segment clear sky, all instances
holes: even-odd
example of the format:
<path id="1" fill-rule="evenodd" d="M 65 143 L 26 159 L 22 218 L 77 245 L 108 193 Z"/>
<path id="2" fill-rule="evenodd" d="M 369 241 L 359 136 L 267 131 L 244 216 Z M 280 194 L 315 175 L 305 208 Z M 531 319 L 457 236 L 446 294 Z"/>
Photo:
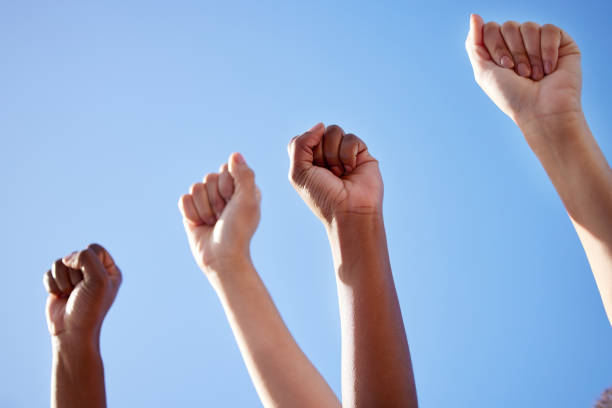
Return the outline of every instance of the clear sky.
<path id="1" fill-rule="evenodd" d="M 612 4 L 608 1 L 530 1 L 328 2 L 144 1 L 64 2 L 0 1 L 0 251 L 3 267 L 0 301 L 0 407 L 42 407 L 48 403 L 51 355 L 44 315 L 45 293 L 40 279 L 53 260 L 95 241 L 107 246 L 124 273 L 124 283 L 103 327 L 102 343 L 109 407 L 255 406 L 259 403 L 216 295 L 191 258 L 176 202 L 191 184 L 218 167 L 234 151 L 241 151 L 254 169 L 263 195 L 262 219 L 251 248 L 254 261 L 293 335 L 338 395 L 340 391 L 340 327 L 331 258 L 323 228 L 289 185 L 286 145 L 290 138 L 320 121 L 338 124 L 362 137 L 380 163 L 385 184 L 385 216 L 394 274 L 412 353 L 418 393 L 423 407 L 587 407 L 612 383 L 612 333 L 580 243 L 548 178 L 513 123 L 501 113 L 475 84 L 464 46 L 470 12 L 480 12 L 486 20 L 529 20 L 560 25 L 574 37 L 583 51 L 584 109 L 592 129 L 608 158 L 612 157 L 610 98 L 612 93 L 609 20 Z"/>

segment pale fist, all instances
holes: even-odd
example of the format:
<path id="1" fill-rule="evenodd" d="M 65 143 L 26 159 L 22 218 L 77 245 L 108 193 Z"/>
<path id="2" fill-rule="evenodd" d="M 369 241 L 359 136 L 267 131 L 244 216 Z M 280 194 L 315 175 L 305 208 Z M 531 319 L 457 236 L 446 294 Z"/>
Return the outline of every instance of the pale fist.
<path id="1" fill-rule="evenodd" d="M 345 134 L 340 126 L 332 125 L 326 128 L 320 123 L 302 135 L 294 137 L 290 142 L 288 148 L 290 159 L 289 180 L 302 198 L 316 215 L 328 226 L 335 217 L 358 214 L 378 214 L 382 211 L 383 185 L 377 161 L 370 155 L 364 142 L 353 134 Z"/>
<path id="2" fill-rule="evenodd" d="M 473 68 L 476 81 L 497 106 L 520 126 L 535 120 L 557 120 L 564 115 L 581 112 L 581 91 L 582 79 L 579 48 L 568 34 L 560 28 L 549 24 L 542 26 L 531 22 L 520 24 L 510 21 L 501 26 L 494 22 L 484 23 L 480 16 L 472 15 L 470 19 L 470 29 L 466 42 L 466 48 Z"/>
<path id="3" fill-rule="evenodd" d="M 204 272 L 218 271 L 224 264 L 250 258 L 249 248 L 251 239 L 259 223 L 261 194 L 255 183 L 255 175 L 238 152 L 230 156 L 228 163 L 221 166 L 219 173 L 211 173 L 205 176 L 203 182 L 192 184 L 189 194 L 181 196 L 179 205 L 191 250 L 196 261 Z"/>
<path id="4" fill-rule="evenodd" d="M 54 262 L 51 269 L 44 274 L 43 281 L 44 285 L 49 294 L 46 306 L 46 314 L 48 326 L 51 335 L 60 337 L 71 336 L 82 338 L 92 338 L 98 336 L 106 313 L 113 303 L 122 280 L 121 273 L 108 252 L 98 244 L 90 244 L 87 249 L 73 253 Z"/>

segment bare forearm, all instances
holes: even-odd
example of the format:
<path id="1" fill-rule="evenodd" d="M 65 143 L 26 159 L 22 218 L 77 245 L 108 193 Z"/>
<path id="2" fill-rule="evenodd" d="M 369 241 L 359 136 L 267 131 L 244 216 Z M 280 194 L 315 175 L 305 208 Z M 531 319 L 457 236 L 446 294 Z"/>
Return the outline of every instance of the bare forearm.
<path id="1" fill-rule="evenodd" d="M 249 373 L 262 402 L 266 406 L 321 407 L 336 407 L 340 405 L 338 399 L 323 378 L 297 345 L 283 321 L 265 287 L 249 260 L 237 265 L 231 266 L 215 275 L 211 279 L 221 301 Z"/>
<path id="2" fill-rule="evenodd" d="M 340 307 L 342 338 L 342 399 L 345 406 L 390 406 L 417 407 L 417 400 L 409 349 L 390 266 L 382 214 L 335 219 L 327 229 L 335 265 Z"/>
<path id="3" fill-rule="evenodd" d="M 562 200 L 575 227 L 589 260 L 609 318 L 612 324 L 612 172 L 604 156 L 590 131 L 582 113 L 576 113 L 537 123 L 531 123 L 521 127 L 527 140 L 541 162 Z"/>
<path id="4" fill-rule="evenodd" d="M 88 407 L 97 408 L 106 407 L 106 402 L 103 364 L 97 340 L 69 339 L 63 339 L 53 338 L 53 361 L 51 391 L 51 407 L 55 408 Z"/>

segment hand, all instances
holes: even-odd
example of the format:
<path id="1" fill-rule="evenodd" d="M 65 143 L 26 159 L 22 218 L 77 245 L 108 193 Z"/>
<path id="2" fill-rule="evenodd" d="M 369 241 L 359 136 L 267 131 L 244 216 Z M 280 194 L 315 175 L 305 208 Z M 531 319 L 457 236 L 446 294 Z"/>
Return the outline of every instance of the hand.
<path id="1" fill-rule="evenodd" d="M 328 225 L 336 216 L 355 214 L 379 214 L 382 210 L 383 184 L 377 161 L 370 155 L 364 142 L 353 134 L 345 134 L 342 128 L 333 124 L 326 128 L 320 123 L 303 134 L 292 139 L 288 146 L 290 161 L 289 179 L 302 198 L 322 221 Z"/>
<path id="2" fill-rule="evenodd" d="M 259 223 L 261 193 L 255 184 L 254 173 L 247 165 L 240 153 L 235 153 L 229 157 L 228 163 L 221 166 L 219 173 L 209 173 L 202 182 L 191 185 L 190 194 L 182 195 L 179 201 L 179 208 L 183 216 L 183 221 L 193 255 L 203 272 L 218 271 L 224 263 L 250 258 L 249 247 L 251 239 Z"/>
<path id="3" fill-rule="evenodd" d="M 46 312 L 48 327 L 52 336 L 62 337 L 73 336 L 81 336 L 92 338 L 99 336 L 101 326 L 106 313 L 113 303 L 122 280 L 121 273 L 108 252 L 102 246 L 95 244 L 90 244 L 87 249 L 73 253 L 54 262 L 51 270 L 47 271 L 43 278 L 44 285 L 49 294 L 46 307 Z"/>
<path id="4" fill-rule="evenodd" d="M 581 89 L 582 79 L 579 48 L 568 34 L 561 29 L 549 24 L 542 26 L 531 22 L 520 25 L 515 22 L 509 21 L 500 26 L 494 22 L 484 23 L 480 16 L 472 15 L 470 21 L 470 29 L 466 42 L 466 48 L 473 68 L 476 81 L 498 107 L 518 124 L 522 128 L 531 122 L 548 120 L 557 121 L 568 115 L 581 114 Z"/>

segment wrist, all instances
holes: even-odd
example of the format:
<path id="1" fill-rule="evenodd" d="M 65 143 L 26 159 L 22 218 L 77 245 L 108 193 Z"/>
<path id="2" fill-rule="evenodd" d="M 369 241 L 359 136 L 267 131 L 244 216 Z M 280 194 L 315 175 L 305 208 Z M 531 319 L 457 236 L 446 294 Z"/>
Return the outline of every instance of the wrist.
<path id="1" fill-rule="evenodd" d="M 536 154 L 554 148 L 558 148 L 568 144 L 572 144 L 582 135 L 589 133 L 587 122 L 581 109 L 568 112 L 517 122 L 528 144 Z"/>
<path id="2" fill-rule="evenodd" d="M 361 273 L 376 274 L 375 271 L 384 269 L 388 263 L 385 229 L 382 212 L 369 214 L 355 214 L 334 218 L 327 228 L 328 237 L 332 251 L 337 278 L 348 284 L 362 278 Z"/>
<path id="3" fill-rule="evenodd" d="M 250 254 L 238 256 L 225 257 L 210 265 L 205 269 L 205 274 L 213 287 L 217 292 L 221 291 L 233 282 L 245 279 L 249 272 L 254 270 Z"/>
<path id="4" fill-rule="evenodd" d="M 366 227 L 373 224 L 383 223 L 383 219 L 382 208 L 372 208 L 367 210 L 355 211 L 339 211 L 335 213 L 327 220 L 323 219 L 322 221 L 328 233 L 333 232 L 340 232 L 352 227 Z"/>
<path id="5" fill-rule="evenodd" d="M 94 357 L 100 357 L 99 333 L 80 332 L 78 333 L 63 332 L 63 333 L 51 336 L 52 347 L 54 356 L 58 356 L 66 358 L 72 358 L 72 357 L 80 359 L 87 356 Z"/>

